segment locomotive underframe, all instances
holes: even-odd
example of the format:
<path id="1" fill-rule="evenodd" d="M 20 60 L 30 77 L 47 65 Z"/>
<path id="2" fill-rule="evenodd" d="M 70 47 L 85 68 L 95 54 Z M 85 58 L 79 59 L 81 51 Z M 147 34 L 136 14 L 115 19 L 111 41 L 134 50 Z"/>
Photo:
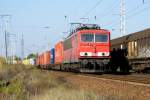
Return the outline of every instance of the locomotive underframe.
<path id="1" fill-rule="evenodd" d="M 83 73 L 85 72 L 86 73 L 95 73 L 104 72 L 108 69 L 106 67 L 109 62 L 109 59 L 104 58 L 102 59 L 89 59 L 85 58 L 87 59 L 79 59 L 79 61 L 77 62 L 68 63 L 64 63 L 60 65 L 62 67 L 59 69 L 67 71 L 84 72 Z"/>

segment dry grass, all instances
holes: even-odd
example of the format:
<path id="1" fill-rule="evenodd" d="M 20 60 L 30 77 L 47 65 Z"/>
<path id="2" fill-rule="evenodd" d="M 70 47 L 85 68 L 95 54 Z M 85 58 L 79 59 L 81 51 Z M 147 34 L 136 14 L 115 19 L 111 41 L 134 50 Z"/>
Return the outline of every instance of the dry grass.
<path id="1" fill-rule="evenodd" d="M 107 94 L 103 95 L 99 95 L 94 93 L 94 92 L 87 89 L 83 89 L 81 88 L 79 89 L 80 86 L 76 86 L 67 80 L 66 81 L 66 76 L 54 77 L 53 77 L 52 73 L 51 73 L 47 71 L 42 71 L 38 69 L 37 69 L 33 66 L 13 65 L 4 65 L 3 64 L 2 69 L 0 72 L 0 100 L 119 100 L 122 98 L 121 97 L 114 95 L 110 94 L 109 96 L 109 90 Z M 77 83 L 82 83 L 78 81 Z"/>
<path id="2" fill-rule="evenodd" d="M 37 69 L 33 66 L 15 65 L 6 65 L 4 59 L 2 59 L 0 65 L 0 100 L 112 100 L 114 99 L 109 99 L 104 96 L 99 96 L 93 93 L 94 92 L 90 92 L 83 90 L 79 90 L 76 86 L 75 88 L 72 84 L 65 80 L 65 78 L 63 77 L 56 78 L 52 77 L 48 71 L 42 71 Z"/>
<path id="3" fill-rule="evenodd" d="M 1 66 L 6 63 L 6 62 L 5 58 L 1 57 L 0 58 L 0 66 Z"/>
<path id="4" fill-rule="evenodd" d="M 42 95 L 34 96 L 33 95 L 32 100 L 51 100 L 49 99 L 58 100 L 103 100 L 102 98 L 100 99 L 100 97 L 96 95 L 92 92 L 87 92 L 82 90 L 70 89 L 69 89 L 64 86 L 59 86 L 61 87 L 54 88 L 52 89 L 48 92 Z"/>
<path id="5" fill-rule="evenodd" d="M 107 99 L 102 96 L 100 97 L 92 92 L 88 92 L 83 90 L 78 90 L 78 88 L 73 87 L 72 84 L 68 83 L 63 77 L 61 77 L 57 79 L 53 78 L 48 71 L 42 71 L 37 69 L 32 66 L 14 65 L 4 65 L 0 73 L 0 100 L 105 100 Z"/>

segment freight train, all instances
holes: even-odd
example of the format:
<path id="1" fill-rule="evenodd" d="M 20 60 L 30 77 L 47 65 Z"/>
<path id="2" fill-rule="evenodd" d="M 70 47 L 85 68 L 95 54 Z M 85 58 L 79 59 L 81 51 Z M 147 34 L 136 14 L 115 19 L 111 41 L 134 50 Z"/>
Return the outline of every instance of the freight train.
<path id="1" fill-rule="evenodd" d="M 126 55 L 129 60 L 129 62 L 132 67 L 132 71 L 137 72 L 145 72 L 149 71 L 150 73 L 150 29 L 145 29 L 145 30 L 137 32 L 121 37 L 114 39 L 111 40 L 111 50 L 115 49 L 118 50 L 116 49 L 121 49 L 127 51 L 127 54 Z"/>
<path id="2" fill-rule="evenodd" d="M 102 29 L 97 25 L 95 24 L 80 24 L 80 26 L 76 27 L 77 28 L 73 30 L 68 37 L 63 40 L 65 41 L 61 41 L 56 44 L 53 49 L 50 50 L 38 55 L 38 56 L 36 59 L 36 64 L 41 67 L 47 69 L 53 69 L 69 71 L 85 72 L 90 73 L 98 73 L 102 72 L 106 70 L 106 66 L 109 62 L 110 58 L 110 33 L 108 30 Z"/>

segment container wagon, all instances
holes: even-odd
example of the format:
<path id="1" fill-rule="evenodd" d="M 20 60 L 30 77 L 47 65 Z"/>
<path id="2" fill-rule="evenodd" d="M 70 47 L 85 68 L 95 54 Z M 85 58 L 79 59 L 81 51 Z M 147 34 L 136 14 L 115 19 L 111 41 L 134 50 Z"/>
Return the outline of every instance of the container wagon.
<path id="1" fill-rule="evenodd" d="M 63 61 L 63 42 L 61 41 L 57 43 L 56 42 L 55 49 L 55 66 L 52 68 L 59 70 L 61 70 L 61 65 Z"/>

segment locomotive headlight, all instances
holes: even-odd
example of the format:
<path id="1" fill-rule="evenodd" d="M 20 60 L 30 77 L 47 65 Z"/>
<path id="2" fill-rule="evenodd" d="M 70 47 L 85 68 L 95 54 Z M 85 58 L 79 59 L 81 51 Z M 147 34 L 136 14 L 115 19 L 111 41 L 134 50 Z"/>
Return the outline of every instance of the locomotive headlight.
<path id="1" fill-rule="evenodd" d="M 105 56 L 105 53 L 102 53 L 102 56 Z"/>
<path id="2" fill-rule="evenodd" d="M 80 56 L 92 56 L 92 53 L 90 52 L 80 52 Z"/>
<path id="3" fill-rule="evenodd" d="M 108 52 L 99 52 L 98 51 L 97 56 L 109 56 L 111 54 Z"/>
<path id="4" fill-rule="evenodd" d="M 83 54 L 86 56 L 89 54 L 87 53 Z"/>
<path id="5" fill-rule="evenodd" d="M 109 52 L 105 52 L 105 56 L 110 56 L 110 53 Z"/>

